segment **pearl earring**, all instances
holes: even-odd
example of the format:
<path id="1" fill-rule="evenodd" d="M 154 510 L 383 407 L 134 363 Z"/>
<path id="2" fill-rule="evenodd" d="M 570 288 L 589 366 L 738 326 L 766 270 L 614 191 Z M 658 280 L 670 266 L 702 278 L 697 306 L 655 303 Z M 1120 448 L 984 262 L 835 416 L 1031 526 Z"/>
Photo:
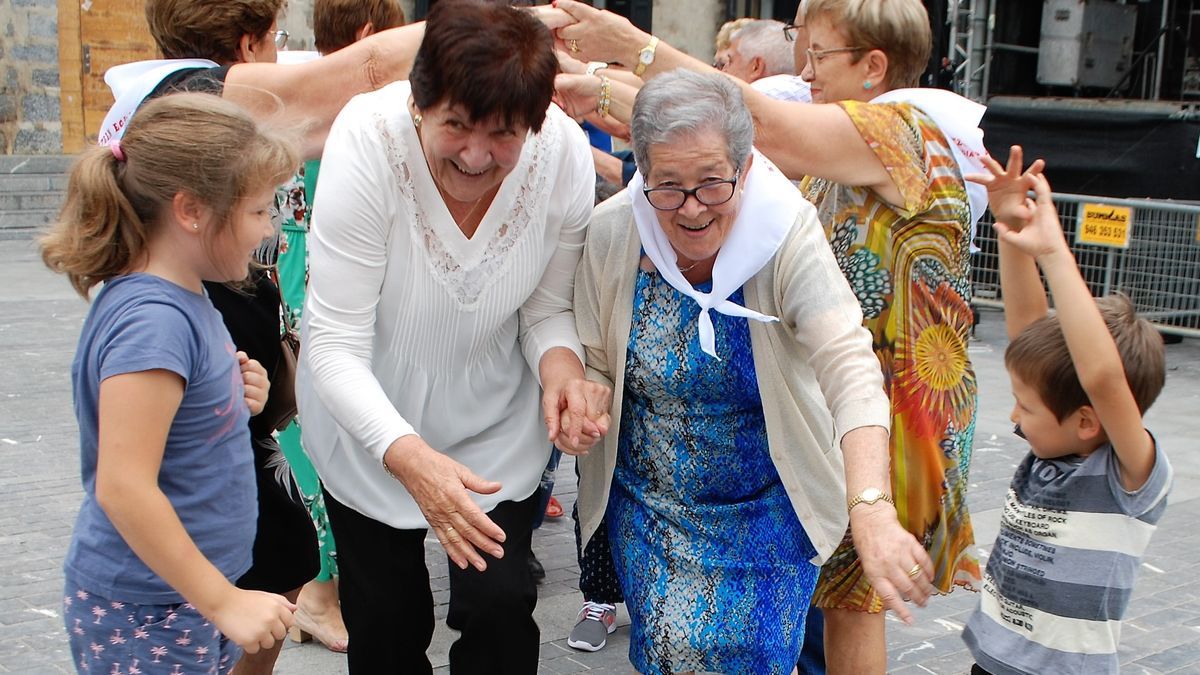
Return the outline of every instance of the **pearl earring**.
<path id="1" fill-rule="evenodd" d="M 199 228 L 199 227 L 198 223 L 193 223 L 192 226 L 194 230 L 198 230 Z"/>
<path id="2" fill-rule="evenodd" d="M 871 89 L 873 85 L 871 81 L 868 80 L 863 82 L 863 89 L 865 90 L 869 90 Z"/>

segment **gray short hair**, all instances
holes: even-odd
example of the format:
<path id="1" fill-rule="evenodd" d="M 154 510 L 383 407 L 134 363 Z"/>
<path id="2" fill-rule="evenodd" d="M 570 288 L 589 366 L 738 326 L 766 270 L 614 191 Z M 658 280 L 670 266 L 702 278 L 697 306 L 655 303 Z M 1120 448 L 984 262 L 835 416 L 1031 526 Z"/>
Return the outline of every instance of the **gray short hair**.
<path id="1" fill-rule="evenodd" d="M 703 74 L 681 69 L 677 69 L 654 78 L 642 87 L 635 100 L 630 126 L 635 161 L 643 176 L 648 176 L 651 169 L 648 149 L 653 145 L 675 142 L 686 136 L 713 130 L 722 135 L 726 142 L 729 161 L 740 171 L 752 148 L 754 133 L 753 121 L 739 88 L 728 76 L 716 73 Z"/>
<path id="2" fill-rule="evenodd" d="M 733 32 L 729 41 L 745 59 L 762 58 L 766 69 L 763 76 L 782 75 L 780 74 L 795 75 L 795 62 L 793 46 L 787 39 L 783 30 L 784 26 L 783 22 L 772 20 L 755 20 Z"/>

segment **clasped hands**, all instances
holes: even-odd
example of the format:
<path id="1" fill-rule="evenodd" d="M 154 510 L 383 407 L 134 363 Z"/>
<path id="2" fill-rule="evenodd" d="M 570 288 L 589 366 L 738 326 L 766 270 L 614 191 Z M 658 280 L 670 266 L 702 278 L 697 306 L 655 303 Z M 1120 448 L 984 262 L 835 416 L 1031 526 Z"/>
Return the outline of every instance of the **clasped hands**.
<path id="1" fill-rule="evenodd" d="M 607 433 L 611 423 L 611 390 L 608 386 L 579 377 L 567 380 L 558 386 L 548 386 L 544 391 L 542 403 L 549 441 L 565 453 L 571 455 L 584 455 Z"/>
<path id="2" fill-rule="evenodd" d="M 504 555 L 505 532 L 489 518 L 471 498 L 470 493 L 493 494 L 501 489 L 501 483 L 482 478 L 460 463 L 426 444 L 418 435 L 410 434 L 395 440 L 383 455 L 385 469 L 402 483 L 416 503 L 452 562 L 462 570 L 470 566 L 482 571 L 488 567 L 482 552 L 499 559 Z M 544 391 L 542 400 L 549 440 L 569 454 L 583 454 L 608 431 L 611 388 L 578 376 L 558 378 L 543 379 Z"/>

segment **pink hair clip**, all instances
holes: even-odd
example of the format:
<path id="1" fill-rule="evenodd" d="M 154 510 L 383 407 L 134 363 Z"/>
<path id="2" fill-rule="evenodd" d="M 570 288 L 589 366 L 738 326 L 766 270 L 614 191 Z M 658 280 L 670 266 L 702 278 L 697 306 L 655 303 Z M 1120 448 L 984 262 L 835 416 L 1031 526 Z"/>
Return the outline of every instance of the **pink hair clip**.
<path id="1" fill-rule="evenodd" d="M 126 157 L 121 147 L 119 139 L 110 142 L 108 146 L 114 157 L 120 162 L 126 161 Z"/>

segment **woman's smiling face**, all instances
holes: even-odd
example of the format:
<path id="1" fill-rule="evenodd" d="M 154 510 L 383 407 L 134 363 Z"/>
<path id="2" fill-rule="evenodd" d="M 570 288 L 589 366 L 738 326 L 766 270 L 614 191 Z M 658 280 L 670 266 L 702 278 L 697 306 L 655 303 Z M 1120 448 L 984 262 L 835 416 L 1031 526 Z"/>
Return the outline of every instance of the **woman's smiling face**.
<path id="1" fill-rule="evenodd" d="M 645 182 L 647 188 L 672 188 L 693 189 L 704 184 L 736 178 L 738 168 L 729 158 L 728 144 L 718 131 L 708 130 L 683 135 L 670 142 L 651 145 L 648 150 L 650 170 Z M 671 210 L 655 210 L 659 224 L 677 255 L 679 267 L 685 267 L 714 257 L 730 234 L 739 209 L 741 186 L 735 185 L 730 200 L 718 205 L 704 205 L 693 195 L 688 196 L 681 207 Z"/>
<path id="2" fill-rule="evenodd" d="M 499 185 L 518 162 L 528 131 L 527 127 L 507 124 L 501 119 L 495 118 L 472 120 L 463 106 L 446 103 L 441 103 L 421 111 L 422 119 L 418 132 L 427 164 L 438 186 L 452 199 L 462 202 L 474 202 Z"/>

